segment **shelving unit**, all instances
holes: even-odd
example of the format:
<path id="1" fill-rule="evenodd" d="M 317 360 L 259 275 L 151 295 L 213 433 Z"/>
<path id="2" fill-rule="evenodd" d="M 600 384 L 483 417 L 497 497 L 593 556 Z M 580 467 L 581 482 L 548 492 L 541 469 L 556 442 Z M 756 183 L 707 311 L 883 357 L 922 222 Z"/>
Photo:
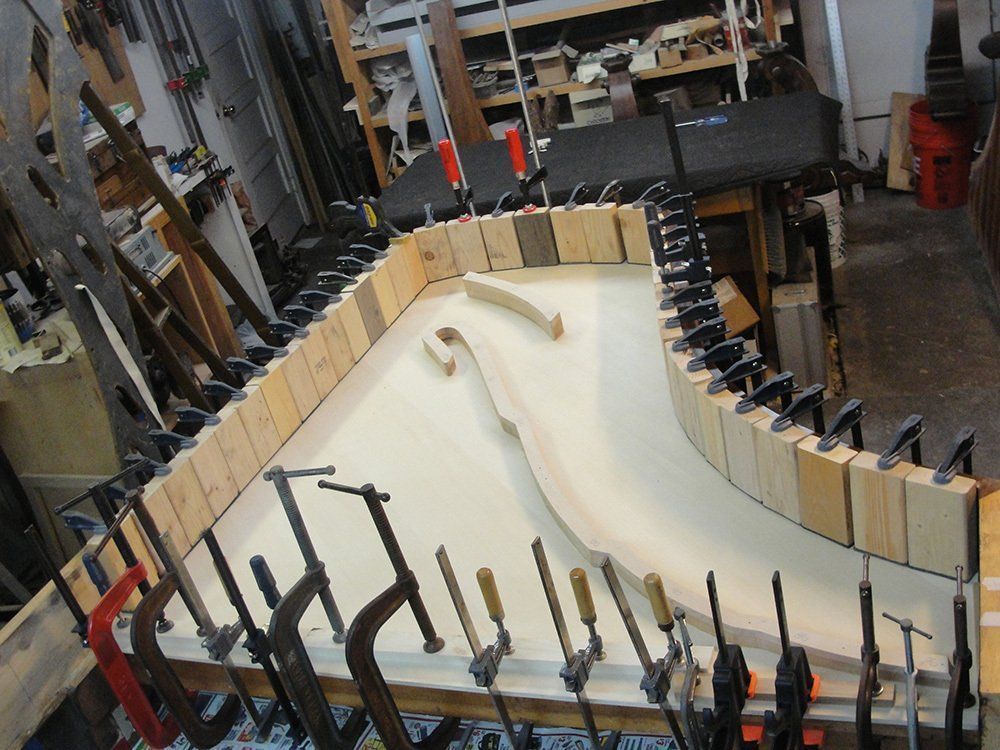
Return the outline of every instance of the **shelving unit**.
<path id="1" fill-rule="evenodd" d="M 322 0 L 333 42 L 345 79 L 353 85 L 357 99 L 358 114 L 378 179 L 383 187 L 387 184 L 387 136 L 388 120 L 384 111 L 372 112 L 367 104 L 373 98 L 374 88 L 366 68 L 368 61 L 406 50 L 403 43 L 388 44 L 373 48 L 352 48 L 350 41 L 349 26 L 362 6 L 361 0 Z M 565 8 L 511 19 L 514 29 L 522 29 L 568 19 L 663 3 L 665 0 L 602 0 L 585 5 Z M 731 52 L 686 62 L 672 68 L 656 68 L 639 72 L 636 76 L 641 80 L 650 80 L 734 65 L 735 57 Z M 558 95 L 600 87 L 600 80 L 585 84 L 573 81 L 546 87 L 533 87 L 527 92 L 530 98 L 542 97 L 553 91 Z M 498 21 L 460 30 L 459 35 L 463 40 L 503 33 L 502 24 Z M 515 90 L 479 100 L 481 110 L 516 104 L 520 100 Z M 768 38 L 774 38 L 772 0 L 762 2 Z M 425 119 L 421 110 L 408 112 L 408 122 L 417 122 Z M 756 54 L 750 52 L 747 59 L 756 60 Z"/>

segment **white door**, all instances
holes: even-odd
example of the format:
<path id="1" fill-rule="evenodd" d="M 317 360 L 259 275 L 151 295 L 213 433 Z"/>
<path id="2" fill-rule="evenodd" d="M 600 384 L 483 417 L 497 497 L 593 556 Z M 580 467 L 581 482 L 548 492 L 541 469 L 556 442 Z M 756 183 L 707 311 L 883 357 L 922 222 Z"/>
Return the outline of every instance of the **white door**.
<path id="1" fill-rule="evenodd" d="M 244 32 L 233 0 L 184 0 L 194 24 L 197 38 L 209 70 L 208 89 L 237 173 L 247 192 L 258 225 L 266 224 L 280 246 L 290 242 L 304 221 L 303 206 L 291 166 L 283 151 L 274 115 L 266 99 L 266 86 L 258 76 L 252 44 Z M 206 139 L 210 140 L 210 128 L 206 128 Z"/>

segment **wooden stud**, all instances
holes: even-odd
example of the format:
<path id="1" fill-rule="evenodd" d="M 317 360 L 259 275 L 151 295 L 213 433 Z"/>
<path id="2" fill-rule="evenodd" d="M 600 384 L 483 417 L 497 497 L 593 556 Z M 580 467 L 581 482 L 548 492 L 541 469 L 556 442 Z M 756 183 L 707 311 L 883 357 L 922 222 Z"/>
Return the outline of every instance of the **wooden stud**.
<path id="1" fill-rule="evenodd" d="M 393 238 L 392 243 L 403 256 L 410 279 L 410 287 L 414 297 L 420 294 L 428 282 L 415 234 L 410 233 L 401 238 Z"/>
<path id="2" fill-rule="evenodd" d="M 849 547 L 854 543 L 853 522 L 850 489 L 849 464 L 857 455 L 857 451 L 842 443 L 838 443 L 830 451 L 820 451 L 818 447 L 819 439 L 816 435 L 808 435 L 797 444 L 798 455 L 799 505 L 802 526 Z"/>
<path id="3" fill-rule="evenodd" d="M 754 444 L 754 425 L 767 417 L 766 412 L 758 406 L 743 415 L 735 411 L 736 404 L 741 400 L 741 396 L 728 390 L 712 396 L 720 405 L 719 416 L 725 443 L 728 473 L 731 482 L 745 493 L 760 503 L 761 491 L 756 451 Z"/>
<path id="4" fill-rule="evenodd" d="M 298 412 L 300 422 L 305 421 L 318 405 L 321 399 L 312 377 L 303 346 L 304 340 L 295 340 L 288 347 L 289 352 L 278 371 L 284 375 L 292 399 Z"/>
<path id="5" fill-rule="evenodd" d="M 358 362 L 371 346 L 371 341 L 368 335 L 364 320 L 362 317 L 358 302 L 353 295 L 347 295 L 338 309 L 339 315 L 354 361 Z"/>
<path id="6" fill-rule="evenodd" d="M 247 402 L 231 402 L 217 413 L 222 421 L 214 429 L 215 436 L 238 490 L 241 491 L 250 483 L 269 456 L 262 460 L 254 450 L 255 440 L 251 440 L 238 409 Z M 273 435 L 273 442 L 277 443 L 277 434 L 271 423 L 270 428 Z M 257 400 L 263 404 L 263 397 L 256 388 Z"/>
<path id="7" fill-rule="evenodd" d="M 557 265 L 559 260 L 548 209 L 544 207 L 538 207 L 527 214 L 521 208 L 515 212 L 513 219 L 525 266 L 530 267 Z"/>
<path id="8" fill-rule="evenodd" d="M 558 206 L 550 209 L 549 214 L 560 263 L 590 263 L 590 255 L 587 236 L 584 227 L 583 212 L 580 207 L 568 210 L 563 206 Z"/>
<path id="9" fill-rule="evenodd" d="M 359 276 L 357 284 L 353 287 L 351 296 L 356 301 L 369 342 L 374 342 L 384 333 L 388 325 L 381 308 L 372 281 L 373 271 Z"/>
<path id="10" fill-rule="evenodd" d="M 277 452 L 283 444 L 282 438 L 263 393 L 259 387 L 248 387 L 244 389 L 249 396 L 237 406 L 237 415 L 240 419 L 250 445 L 256 457 L 259 468 L 265 465 Z M 239 431 L 233 428 L 237 436 Z M 225 450 L 226 440 L 223 444 Z"/>
<path id="11" fill-rule="evenodd" d="M 416 240 L 426 277 L 429 282 L 452 277 L 458 275 L 453 253 L 448 237 L 446 225 L 442 223 L 438 223 L 430 227 L 419 227 L 414 230 L 413 234 Z"/>
<path id="12" fill-rule="evenodd" d="M 492 271 L 503 270 L 523 267 L 524 263 L 521 252 L 521 247 L 514 224 L 514 212 L 504 212 L 498 218 L 488 215 L 480 217 L 479 221 Z"/>
<path id="13" fill-rule="evenodd" d="M 877 467 L 878 455 L 867 451 L 861 451 L 849 464 L 850 487 L 855 545 L 860 550 L 901 563 L 907 563 L 908 557 L 905 478 L 915 468 L 913 464 L 901 461 L 891 469 L 882 470 Z"/>
<path id="14" fill-rule="evenodd" d="M 175 512 L 186 537 L 189 548 L 195 546 L 204 530 L 211 527 L 215 520 L 201 485 L 190 461 L 175 461 L 171 461 L 172 472 L 165 479 L 163 487 Z"/>
<path id="15" fill-rule="evenodd" d="M 215 518 L 219 518 L 234 500 L 240 491 L 222 451 L 214 427 L 206 427 L 201 430 L 196 437 L 199 441 L 197 446 L 191 450 L 188 459 L 197 477 L 210 508 Z M 179 458 L 189 451 L 182 451 L 178 454 Z"/>
<path id="16" fill-rule="evenodd" d="M 650 265 L 650 246 L 644 208 L 635 209 L 630 205 L 619 206 L 618 215 L 621 234 L 627 261 L 636 264 Z"/>
<path id="17" fill-rule="evenodd" d="M 300 345 L 316 390 L 321 400 L 327 396 L 336 385 L 339 379 L 333 365 L 320 324 L 327 321 L 316 321 L 308 325 L 309 336 L 301 340 Z"/>
<path id="18" fill-rule="evenodd" d="M 416 296 L 407 266 L 404 247 L 400 245 L 391 245 L 388 258 L 383 262 L 388 271 L 393 290 L 395 295 L 397 308 L 400 312 L 405 309 Z"/>
<path id="19" fill-rule="evenodd" d="M 580 207 L 583 212 L 583 227 L 586 234 L 590 253 L 590 260 L 594 263 L 619 263 L 625 260 L 625 251 L 618 219 L 618 206 L 614 204 L 607 204 L 600 206 L 593 204 L 588 204 Z"/>
<path id="20" fill-rule="evenodd" d="M 383 318 L 387 327 L 398 318 L 401 310 L 393 284 L 390 272 L 386 264 L 388 259 L 377 261 L 376 268 L 370 278 L 370 283 L 375 294 Z"/>
<path id="21" fill-rule="evenodd" d="M 456 267 L 457 275 L 463 275 L 468 272 L 485 272 L 491 270 L 490 263 L 479 222 L 473 219 L 462 220 L 454 219 L 446 223 L 448 237 Z"/>
<path id="22" fill-rule="evenodd" d="M 905 478 L 906 512 L 906 528 L 908 548 L 908 564 L 913 567 L 954 577 L 956 565 L 962 565 L 965 580 L 969 580 L 978 570 L 978 553 L 976 519 L 977 481 L 967 476 L 955 476 L 947 485 L 933 482 L 933 469 L 918 466 Z"/>
<path id="23" fill-rule="evenodd" d="M 812 432 L 795 424 L 780 433 L 770 429 L 774 419 L 764 419 L 753 424 L 753 439 L 756 456 L 760 486 L 760 500 L 766 506 L 797 523 L 801 521 L 799 505 L 799 486 L 796 444 Z"/>

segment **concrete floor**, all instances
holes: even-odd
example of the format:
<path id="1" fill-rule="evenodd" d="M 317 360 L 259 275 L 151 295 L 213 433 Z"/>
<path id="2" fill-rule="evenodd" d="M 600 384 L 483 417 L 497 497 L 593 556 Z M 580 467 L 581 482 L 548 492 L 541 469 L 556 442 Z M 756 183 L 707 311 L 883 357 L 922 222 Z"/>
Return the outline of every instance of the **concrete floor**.
<path id="1" fill-rule="evenodd" d="M 883 452 L 900 422 L 912 412 L 924 415 L 923 464 L 934 467 L 942 460 L 953 437 L 963 425 L 976 427 L 979 444 L 972 461 L 975 474 L 1000 478 L 1000 311 L 982 256 L 975 242 L 965 209 L 933 211 L 917 208 L 913 195 L 881 190 L 867 191 L 865 203 L 847 208 L 847 263 L 834 271 L 841 341 L 847 379 L 847 396 L 864 399 L 868 415 L 863 422 L 866 449 Z"/>

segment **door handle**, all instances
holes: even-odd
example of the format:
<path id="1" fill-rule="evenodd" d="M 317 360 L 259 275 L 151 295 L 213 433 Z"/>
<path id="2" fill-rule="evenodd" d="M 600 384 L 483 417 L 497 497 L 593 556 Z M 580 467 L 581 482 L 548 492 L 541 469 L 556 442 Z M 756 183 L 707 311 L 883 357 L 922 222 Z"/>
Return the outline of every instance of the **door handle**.
<path id="1" fill-rule="evenodd" d="M 227 117 L 231 117 L 235 114 L 236 108 L 232 105 L 227 105 L 222 108 L 222 112 L 223 116 Z"/>

